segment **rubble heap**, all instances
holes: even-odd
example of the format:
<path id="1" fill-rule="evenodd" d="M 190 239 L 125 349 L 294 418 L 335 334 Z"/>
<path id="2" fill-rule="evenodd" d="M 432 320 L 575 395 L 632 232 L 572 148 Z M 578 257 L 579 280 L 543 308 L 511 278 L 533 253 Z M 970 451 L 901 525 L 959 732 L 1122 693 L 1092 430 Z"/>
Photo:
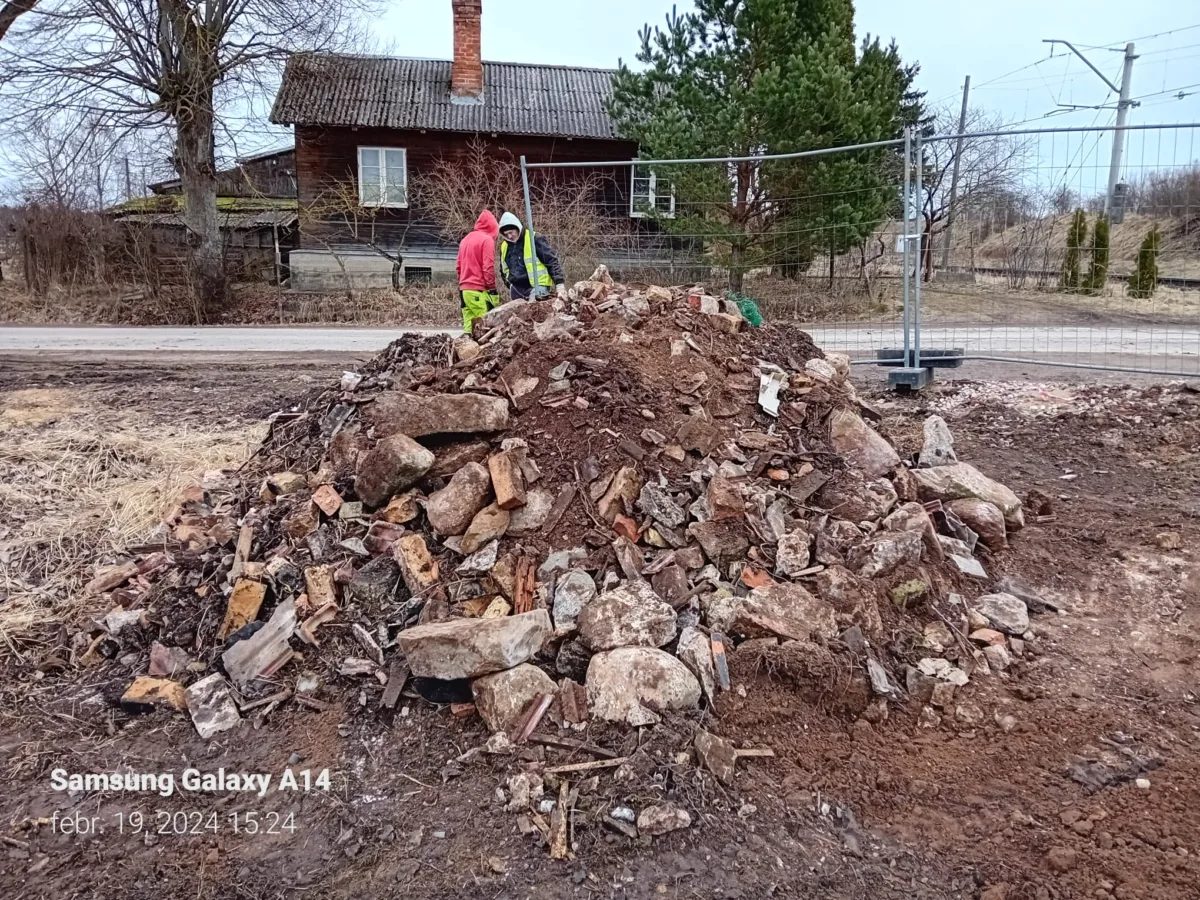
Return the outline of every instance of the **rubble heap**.
<path id="1" fill-rule="evenodd" d="M 355 685 L 362 704 L 390 713 L 404 691 L 481 718 L 500 744 L 524 740 L 545 720 L 569 732 L 593 721 L 648 727 L 669 711 L 715 707 L 730 684 L 728 656 L 746 646 L 794 661 L 845 653 L 862 699 L 854 715 L 915 696 L 933 718 L 975 672 L 1002 670 L 1029 623 L 1025 603 L 1007 591 L 986 597 L 969 610 L 960 593 L 988 575 L 978 556 L 1000 552 L 1023 523 L 1021 501 L 956 456 L 946 423 L 931 418 L 920 457 L 906 461 L 869 423 L 879 415 L 855 396 L 847 358 L 822 354 L 799 329 L 748 326 L 737 306 L 696 288 L 625 287 L 600 270 L 561 301 L 505 304 L 478 321 L 471 336 L 404 336 L 363 368 L 273 419 L 268 437 L 244 472 L 212 474 L 190 491 L 141 555 L 100 571 L 89 590 L 111 592 L 116 608 L 75 647 L 84 662 L 115 654 L 124 626 L 153 631 L 149 670 L 124 697 L 127 708 L 185 707 L 204 738 L 292 701 L 323 709 L 326 683 Z M 741 750 L 702 730 L 694 748 L 707 769 L 726 781 Z M 686 825 L 686 811 L 654 808 L 637 827 L 652 834 Z M 884 646 L 885 626 L 918 633 L 919 659 Z"/>

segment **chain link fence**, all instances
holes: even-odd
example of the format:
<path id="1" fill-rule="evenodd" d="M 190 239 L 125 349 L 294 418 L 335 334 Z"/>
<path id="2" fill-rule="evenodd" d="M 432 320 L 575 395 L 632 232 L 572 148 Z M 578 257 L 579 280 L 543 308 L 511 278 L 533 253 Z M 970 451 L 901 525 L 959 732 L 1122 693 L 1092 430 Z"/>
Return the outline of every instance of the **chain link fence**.
<path id="1" fill-rule="evenodd" d="M 1189 124 L 1127 127 L 1116 189 L 1108 195 L 1113 127 L 1011 130 L 934 136 L 913 128 L 902 139 L 786 155 L 684 160 L 635 160 L 585 164 L 522 162 L 527 217 L 539 228 L 539 197 L 567 192 L 590 224 L 586 236 L 573 235 L 571 277 L 584 277 L 585 266 L 602 262 L 625 283 L 691 284 L 752 298 L 768 320 L 800 322 L 824 349 L 845 352 L 862 365 L 884 358 L 906 370 L 984 359 L 1186 376 L 1200 375 L 1200 126 Z"/>

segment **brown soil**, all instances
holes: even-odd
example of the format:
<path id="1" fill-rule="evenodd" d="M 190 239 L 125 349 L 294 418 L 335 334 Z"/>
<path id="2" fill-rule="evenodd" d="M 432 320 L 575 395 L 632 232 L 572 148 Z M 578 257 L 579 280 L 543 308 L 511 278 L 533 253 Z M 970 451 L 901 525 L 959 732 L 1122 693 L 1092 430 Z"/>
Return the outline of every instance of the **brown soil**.
<path id="1" fill-rule="evenodd" d="M 1197 543 L 1200 407 L 1196 396 L 1176 389 L 1060 388 L 958 384 L 909 399 L 884 398 L 885 430 L 906 450 L 916 449 L 923 415 L 941 411 L 955 432 L 959 455 L 1023 494 L 1036 487 L 1051 496 L 1055 520 L 1027 526 L 987 568 L 1019 575 L 1065 611 L 1035 617 L 1030 653 L 1004 678 L 974 679 L 960 698 L 985 713 L 982 726 L 919 728 L 916 708 L 896 709 L 884 722 L 851 721 L 781 666 L 750 654 L 733 654 L 734 692 L 724 695 L 710 728 L 748 745 L 775 748 L 777 759 L 742 761 L 735 786 L 724 789 L 674 757 L 698 723 L 681 717 L 638 735 L 596 728 L 580 737 L 624 754 L 643 746 L 634 780 L 617 786 L 609 776 L 577 805 L 578 859 L 554 863 L 533 838 L 522 837 L 493 794 L 514 767 L 507 757 L 457 764 L 453 758 L 487 738 L 479 720 L 456 720 L 444 709 L 413 701 L 389 728 L 358 698 L 364 682 L 321 670 L 333 705 L 321 712 L 285 705 L 242 739 L 202 742 L 187 721 L 166 714 L 132 717 L 111 704 L 129 680 L 129 667 L 116 659 L 77 675 L 37 669 L 55 638 L 47 633 L 8 658 L 0 705 L 0 888 L 12 897 L 277 897 L 312 891 L 331 897 L 674 897 L 983 898 L 987 900 L 1102 897 L 1178 900 L 1196 897 L 1200 825 L 1196 644 L 1199 577 L 1191 550 Z M 65 383 L 96 400 L 150 414 L 216 420 L 261 415 L 304 388 L 277 364 L 237 371 L 220 362 L 179 368 L 164 360 L 125 371 L 79 366 L 69 375 L 29 360 L 0 389 Z M 280 773 L 296 753 L 294 768 L 331 769 L 330 792 L 232 797 L 95 794 L 70 798 L 49 789 L 51 769 L 98 773 L 124 764 L 148 772 L 201 768 Z M 607 831 L 591 818 L 620 799 L 637 808 L 665 795 L 693 811 L 694 827 L 642 845 Z M 116 813 L 152 812 L 220 812 L 220 834 L 119 834 Z M 295 834 L 232 834 L 230 813 L 295 814 Z M 1097 789 L 1067 777 L 1107 754 L 1117 775 L 1140 773 L 1151 782 L 1147 791 L 1124 779 Z M 84 838 L 57 834 L 45 819 L 68 808 L 103 818 L 105 832 Z M 1156 535 L 1178 531 L 1183 550 L 1161 551 Z M 1010 734 L 997 727 L 997 713 L 1017 720 Z M 579 761 L 564 751 L 549 751 L 554 763 Z M 641 398 L 630 386 L 631 411 Z"/>

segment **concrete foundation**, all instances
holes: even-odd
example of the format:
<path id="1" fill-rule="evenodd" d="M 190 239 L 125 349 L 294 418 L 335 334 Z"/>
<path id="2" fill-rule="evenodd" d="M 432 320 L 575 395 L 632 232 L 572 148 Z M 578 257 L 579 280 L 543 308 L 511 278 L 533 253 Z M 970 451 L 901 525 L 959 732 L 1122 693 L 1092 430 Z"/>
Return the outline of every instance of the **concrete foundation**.
<path id="1" fill-rule="evenodd" d="M 289 288 L 303 292 L 331 292 L 392 287 L 392 261 L 378 254 L 361 250 L 330 250 L 298 249 L 291 252 Z M 439 284 L 452 284 L 456 282 L 455 256 L 446 252 L 413 250 L 402 252 L 401 283 L 421 282 Z"/>

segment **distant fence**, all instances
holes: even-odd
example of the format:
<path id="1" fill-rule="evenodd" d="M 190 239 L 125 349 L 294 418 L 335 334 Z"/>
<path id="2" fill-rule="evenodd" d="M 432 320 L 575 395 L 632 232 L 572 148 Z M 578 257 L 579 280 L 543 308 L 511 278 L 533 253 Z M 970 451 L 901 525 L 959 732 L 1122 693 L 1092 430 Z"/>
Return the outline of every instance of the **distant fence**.
<path id="1" fill-rule="evenodd" d="M 1187 376 L 1200 372 L 1200 124 L 1127 126 L 1116 191 L 1108 197 L 1114 127 L 1005 130 L 930 137 L 913 128 L 899 139 L 785 155 L 587 163 L 617 169 L 628 182 L 628 224 L 598 237 L 595 252 L 622 280 L 667 283 L 706 282 L 711 289 L 748 294 L 772 317 L 799 318 L 825 348 L 846 351 L 862 364 L 889 350 L 912 368 L 927 365 L 934 350 L 946 361 L 981 359 Z M 523 172 L 576 168 L 576 164 L 522 160 Z M 527 197 L 526 214 L 538 228 Z"/>

